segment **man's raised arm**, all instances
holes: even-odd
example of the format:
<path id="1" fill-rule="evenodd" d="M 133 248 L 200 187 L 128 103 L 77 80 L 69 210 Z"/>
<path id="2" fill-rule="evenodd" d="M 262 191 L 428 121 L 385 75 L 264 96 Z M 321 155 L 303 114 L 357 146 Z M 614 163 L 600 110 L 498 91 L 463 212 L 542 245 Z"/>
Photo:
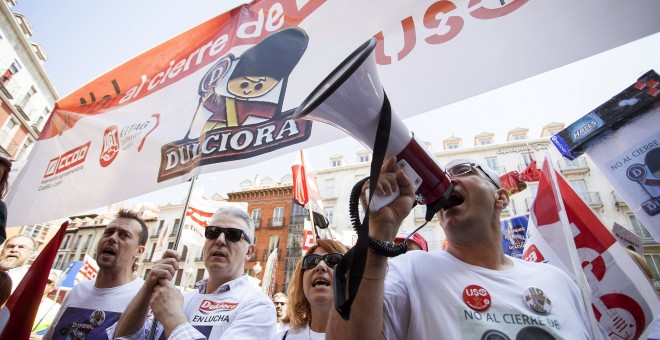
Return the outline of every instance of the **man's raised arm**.
<path id="1" fill-rule="evenodd" d="M 326 334 L 326 339 L 346 339 L 351 338 L 364 340 L 383 339 L 383 323 L 384 283 L 387 270 L 388 258 L 369 250 L 362 280 L 351 309 L 350 320 L 343 320 L 336 310 L 332 312 Z M 391 242 L 395 237 L 401 223 L 411 210 L 414 203 L 414 189 L 401 169 L 396 174 L 389 172 L 396 161 L 394 156 L 384 163 L 379 177 L 379 181 L 375 194 L 382 195 L 390 195 L 398 190 L 399 196 L 392 203 L 376 211 L 369 211 L 369 233 L 372 238 Z M 363 201 L 364 199 L 364 190 L 368 187 L 366 183 L 363 189 Z"/>

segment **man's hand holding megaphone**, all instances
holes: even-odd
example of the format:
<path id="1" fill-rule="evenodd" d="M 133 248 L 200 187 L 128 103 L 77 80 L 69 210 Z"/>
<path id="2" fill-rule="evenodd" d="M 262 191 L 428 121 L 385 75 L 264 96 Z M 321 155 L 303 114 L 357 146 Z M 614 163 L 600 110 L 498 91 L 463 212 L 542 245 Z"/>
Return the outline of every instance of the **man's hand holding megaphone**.
<path id="1" fill-rule="evenodd" d="M 370 182 L 368 181 L 363 185 L 362 190 L 361 201 L 364 211 L 368 211 L 370 221 L 369 230 L 369 234 L 373 239 L 390 242 L 393 241 L 403 220 L 406 218 L 414 206 L 415 200 L 415 189 L 410 180 L 403 169 L 395 166 L 396 161 L 396 157 L 391 157 L 383 163 L 374 195 L 387 198 L 395 197 L 393 201 L 379 209 L 367 209 L 367 194 Z"/>

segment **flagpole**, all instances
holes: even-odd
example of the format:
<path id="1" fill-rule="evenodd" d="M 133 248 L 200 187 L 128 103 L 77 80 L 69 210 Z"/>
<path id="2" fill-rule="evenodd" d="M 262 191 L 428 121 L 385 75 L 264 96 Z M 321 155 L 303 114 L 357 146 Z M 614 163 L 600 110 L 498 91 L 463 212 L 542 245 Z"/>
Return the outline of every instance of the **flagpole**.
<path id="1" fill-rule="evenodd" d="M 551 187 L 554 192 L 554 196 L 558 199 L 556 203 L 559 209 L 558 213 L 562 229 L 562 233 L 568 249 L 568 253 L 570 258 L 573 272 L 575 273 L 576 281 L 580 289 L 585 306 L 586 311 L 590 320 L 590 327 L 595 338 L 602 339 L 601 335 L 596 325 L 597 321 L 592 307 L 591 292 L 587 280 L 580 263 L 572 231 L 571 231 L 562 196 L 558 186 L 557 175 L 549 154 L 545 155 L 550 169 L 551 183 Z"/>
<path id="2" fill-rule="evenodd" d="M 197 175 L 191 177 L 190 182 L 190 186 L 186 198 L 179 227 L 177 233 L 173 247 L 175 251 L 178 247 L 185 221 L 186 214 L 194 187 L 196 179 L 197 179 Z M 149 340 L 153 340 L 155 336 L 155 332 L 157 327 L 158 322 L 154 315 L 154 319 L 149 336 Z M 172 278 L 175 279 L 176 275 Z"/>
<path id="3" fill-rule="evenodd" d="M 308 208 L 310 217 L 310 221 L 312 225 L 313 238 L 315 240 L 319 239 L 319 235 L 317 231 L 316 226 L 314 221 L 312 205 L 312 199 L 310 195 L 309 194 L 308 185 L 305 185 L 305 193 L 308 199 Z M 303 149 L 300 149 L 301 165 L 304 170 L 304 171 L 302 175 L 305 176 L 305 180 L 307 177 L 307 170 L 305 166 L 305 160 L 304 156 Z"/>
<path id="4" fill-rule="evenodd" d="M 177 233 L 173 247 L 176 250 L 178 247 L 182 233 L 183 228 L 183 224 L 184 224 L 187 211 L 192 193 L 197 178 L 197 174 L 196 176 L 191 177 L 189 190 L 187 194 L 182 214 L 180 221 L 181 221 Z"/>

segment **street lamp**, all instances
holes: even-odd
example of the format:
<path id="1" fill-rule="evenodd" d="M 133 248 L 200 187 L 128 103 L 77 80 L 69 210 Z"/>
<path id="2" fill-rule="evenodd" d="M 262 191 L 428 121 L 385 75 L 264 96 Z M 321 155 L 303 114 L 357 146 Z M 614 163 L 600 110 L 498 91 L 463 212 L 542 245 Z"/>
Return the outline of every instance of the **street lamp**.
<path id="1" fill-rule="evenodd" d="M 261 272 L 263 268 L 262 267 L 260 264 L 259 260 L 253 268 L 253 272 L 254 270 L 255 277 Z"/>

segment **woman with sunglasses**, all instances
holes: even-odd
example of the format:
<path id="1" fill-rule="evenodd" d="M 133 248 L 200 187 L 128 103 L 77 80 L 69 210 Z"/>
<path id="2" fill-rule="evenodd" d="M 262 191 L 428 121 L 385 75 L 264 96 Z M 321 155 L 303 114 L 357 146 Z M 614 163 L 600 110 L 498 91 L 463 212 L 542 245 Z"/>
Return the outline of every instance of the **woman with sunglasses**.
<path id="1" fill-rule="evenodd" d="M 334 302 L 333 279 L 334 268 L 341 260 L 347 250 L 345 246 L 338 241 L 322 239 L 309 249 L 303 259 L 298 262 L 295 269 L 293 279 L 288 288 L 287 293 L 289 300 L 287 314 L 290 319 L 290 329 L 277 335 L 276 339 L 290 340 L 301 339 L 325 339 L 325 331 Z"/>

